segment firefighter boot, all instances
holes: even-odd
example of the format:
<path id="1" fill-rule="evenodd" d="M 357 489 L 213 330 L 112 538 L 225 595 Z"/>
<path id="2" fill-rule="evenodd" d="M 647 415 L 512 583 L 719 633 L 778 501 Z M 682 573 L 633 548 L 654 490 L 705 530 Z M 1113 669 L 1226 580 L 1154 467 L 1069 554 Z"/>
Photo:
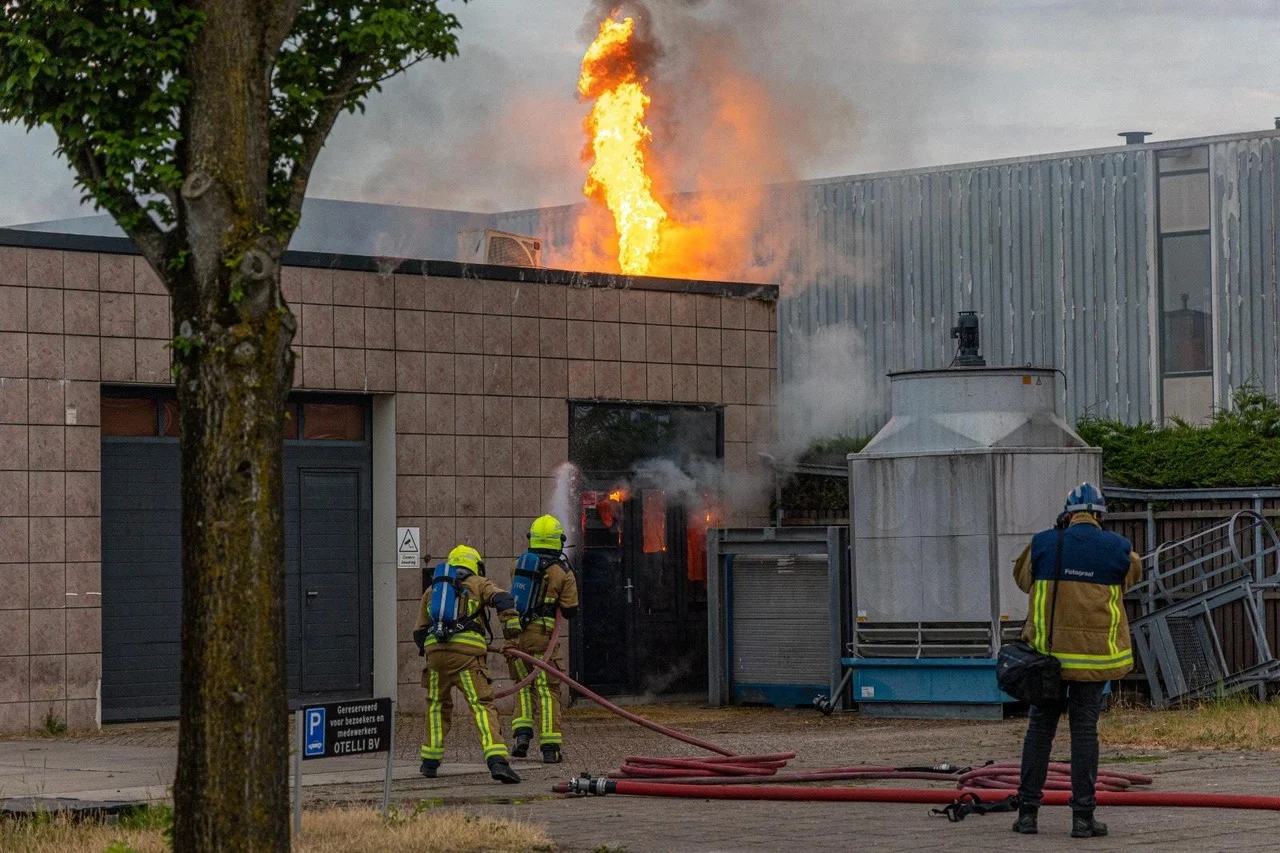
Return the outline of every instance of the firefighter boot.
<path id="1" fill-rule="evenodd" d="M 511 767 L 506 758 L 502 756 L 493 756 L 486 761 L 492 778 L 505 784 L 513 784 L 518 783 L 522 780 Z"/>
<path id="2" fill-rule="evenodd" d="M 1038 807 L 1034 807 L 1020 806 L 1017 820 L 1015 822 L 1012 827 L 1013 831 L 1020 834 L 1038 834 Z"/>
<path id="3" fill-rule="evenodd" d="M 543 757 L 543 763 L 548 764 L 554 764 L 561 763 L 563 759 L 562 753 L 559 745 L 551 744 L 553 745 L 542 745 L 541 749 Z"/>
<path id="4" fill-rule="evenodd" d="M 1076 838 L 1105 837 L 1108 833 L 1107 825 L 1094 819 L 1093 811 L 1075 811 L 1073 815 L 1071 837 Z"/>
<path id="5" fill-rule="evenodd" d="M 511 750 L 511 756 L 517 758 L 523 758 L 527 756 L 528 751 L 532 738 L 532 731 L 522 729 L 515 732 L 515 743 Z"/>
<path id="6" fill-rule="evenodd" d="M 430 778 L 435 778 L 441 762 L 435 759 L 423 759 L 421 763 L 419 772 L 423 777 Z"/>

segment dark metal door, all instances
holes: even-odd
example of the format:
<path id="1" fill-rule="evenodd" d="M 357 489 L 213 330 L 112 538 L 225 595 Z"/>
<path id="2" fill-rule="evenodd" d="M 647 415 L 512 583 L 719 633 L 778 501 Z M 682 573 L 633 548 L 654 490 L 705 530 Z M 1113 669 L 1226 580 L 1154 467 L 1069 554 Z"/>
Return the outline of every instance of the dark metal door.
<path id="1" fill-rule="evenodd" d="M 366 685 L 365 673 L 371 674 L 371 653 L 360 632 L 368 597 L 362 590 L 362 534 L 359 472 L 298 469 L 297 475 L 300 493 L 298 523 L 301 538 L 300 561 L 301 660 L 300 689 L 304 695 L 359 693 Z"/>
<path id="2" fill-rule="evenodd" d="M 291 704 L 303 699 L 339 700 L 370 695 L 372 688 L 371 462 L 368 442 L 289 442 L 285 448 L 286 627 L 288 688 Z M 179 447 L 176 439 L 108 438 L 102 442 L 102 523 L 103 719 L 108 722 L 172 718 L 179 714 L 181 619 L 181 504 Z"/>
<path id="3" fill-rule="evenodd" d="M 101 498 L 102 549 L 102 712 L 104 721 L 177 717 L 180 691 L 181 540 L 180 459 L 176 440 L 105 440 L 102 445 Z M 77 610 L 67 609 L 68 619 L 78 618 Z"/>
<path id="4" fill-rule="evenodd" d="M 583 506 L 583 546 L 577 573 L 582 605 L 574 627 L 581 653 L 571 654 L 571 661 L 578 680 L 598 691 L 613 694 L 628 692 L 633 682 L 634 658 L 632 648 L 630 603 L 633 599 L 633 586 L 625 565 L 619 520 L 605 516 L 594 506 Z"/>

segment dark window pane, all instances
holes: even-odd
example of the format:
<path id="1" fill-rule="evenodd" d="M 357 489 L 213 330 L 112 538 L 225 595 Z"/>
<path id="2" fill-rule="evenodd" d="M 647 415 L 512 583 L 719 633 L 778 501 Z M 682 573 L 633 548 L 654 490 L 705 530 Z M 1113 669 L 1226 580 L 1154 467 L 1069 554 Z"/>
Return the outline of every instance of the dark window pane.
<path id="1" fill-rule="evenodd" d="M 1164 373 L 1181 373 L 1211 370 L 1212 328 L 1210 238 L 1207 234 L 1162 237 L 1161 280 L 1162 288 Z"/>
<path id="2" fill-rule="evenodd" d="M 365 422 L 363 407 L 357 404 L 333 403 L 304 403 L 303 408 L 303 438 L 310 440 L 363 440 L 365 436 L 364 430 Z"/>
<path id="3" fill-rule="evenodd" d="M 181 435 L 177 401 L 173 398 L 168 398 L 163 401 L 161 414 L 162 430 L 162 434 L 167 437 L 178 437 Z"/>
<path id="4" fill-rule="evenodd" d="M 158 423 L 157 400 L 153 398 L 140 398 L 103 396 L 101 406 L 101 434 L 105 436 L 156 436 L 158 432 Z"/>
<path id="5" fill-rule="evenodd" d="M 298 428 L 299 406 L 295 403 L 287 403 L 285 409 L 285 414 L 282 426 L 283 436 L 284 440 L 296 440 L 298 437 Z"/>
<path id="6" fill-rule="evenodd" d="M 573 404 L 570 415 L 570 458 L 583 472 L 629 474 L 636 464 L 649 459 L 667 459 L 679 466 L 694 460 L 714 460 L 719 458 L 718 412 L 713 409 L 683 407 L 635 406 L 600 404 Z"/>

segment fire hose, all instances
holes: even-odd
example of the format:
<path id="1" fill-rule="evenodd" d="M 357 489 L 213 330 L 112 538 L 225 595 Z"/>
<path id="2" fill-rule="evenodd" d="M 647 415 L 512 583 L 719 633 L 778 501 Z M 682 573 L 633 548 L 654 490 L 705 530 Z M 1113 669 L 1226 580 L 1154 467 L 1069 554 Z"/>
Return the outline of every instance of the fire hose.
<path id="1" fill-rule="evenodd" d="M 996 762 L 977 768 L 956 769 L 948 765 L 907 768 L 862 766 L 779 773 L 795 752 L 744 755 L 654 722 L 615 705 L 539 658 L 511 647 L 490 649 L 520 660 L 559 679 L 615 715 L 663 735 L 717 755 L 697 758 L 628 757 L 620 769 L 601 779 L 586 775 L 552 785 L 554 793 L 584 795 L 624 795 L 736 800 L 871 802 L 938 804 L 951 820 L 962 819 L 967 810 L 981 811 L 984 804 L 1011 809 L 1019 779 L 1019 765 L 1014 762 Z M 1280 797 L 1253 795 L 1186 792 L 1134 791 L 1130 787 L 1151 784 L 1153 777 L 1104 769 L 1098 772 L 1096 799 L 1099 805 L 1245 809 L 1280 811 Z M 840 787 L 803 787 L 777 783 L 901 779 L 956 782 L 955 789 Z M 1070 798 L 1070 765 L 1051 762 L 1043 793 L 1043 806 L 1068 805 Z M 556 644 L 560 623 L 558 618 L 545 657 L 549 658 Z M 533 678 L 533 674 L 500 695 L 508 695 Z"/>
<path id="2" fill-rule="evenodd" d="M 872 802 L 935 804 L 953 804 L 958 792 L 951 790 L 912 788 L 871 788 L 837 787 L 810 788 L 773 785 L 750 787 L 727 785 L 692 786 L 680 783 L 582 777 L 554 785 L 555 792 L 589 795 L 617 794 L 666 797 L 738 800 Z M 1280 797 L 1213 793 L 1134 791 L 1114 792 L 1100 791 L 1096 794 L 1097 804 L 1105 806 L 1138 806 L 1280 810 Z M 1009 800 L 1008 792 L 985 789 L 964 789 L 958 794 L 979 803 L 998 803 Z M 1069 791 L 1044 791 L 1043 805 L 1067 805 L 1070 797 Z"/>

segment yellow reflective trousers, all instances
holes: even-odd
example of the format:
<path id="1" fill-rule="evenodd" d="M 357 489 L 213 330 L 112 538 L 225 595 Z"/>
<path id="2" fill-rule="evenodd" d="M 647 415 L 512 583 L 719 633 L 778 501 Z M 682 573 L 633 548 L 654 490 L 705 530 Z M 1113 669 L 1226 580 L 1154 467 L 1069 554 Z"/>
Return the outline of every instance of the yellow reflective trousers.
<path id="1" fill-rule="evenodd" d="M 452 723 L 453 701 L 452 692 L 455 687 L 461 691 L 476 724 L 485 758 L 509 755 L 503 739 L 499 719 L 494 707 L 491 680 L 486 665 L 485 655 L 449 648 L 448 643 L 427 649 L 427 665 L 423 672 L 423 685 L 427 690 L 424 740 L 420 750 L 420 759 L 441 760 L 444 754 L 444 741 Z"/>

